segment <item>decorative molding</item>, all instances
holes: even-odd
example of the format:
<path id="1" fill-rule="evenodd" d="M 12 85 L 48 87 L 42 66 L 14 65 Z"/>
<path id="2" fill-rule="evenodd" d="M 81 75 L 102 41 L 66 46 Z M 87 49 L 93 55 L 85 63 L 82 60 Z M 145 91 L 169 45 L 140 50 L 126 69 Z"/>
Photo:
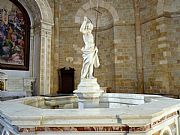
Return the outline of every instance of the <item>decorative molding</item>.
<path id="1" fill-rule="evenodd" d="M 127 126 L 129 125 L 106 126 L 101 125 L 97 126 L 90 126 L 88 127 L 84 126 L 61 127 L 43 127 L 27 128 L 20 128 L 17 130 L 21 133 L 29 132 L 28 133 L 34 132 L 51 131 L 80 131 L 78 132 L 87 131 L 100 131 L 98 132 L 106 131 L 110 131 L 117 132 L 115 131 L 126 132 L 139 132 L 146 131 L 150 130 L 156 126 L 158 126 L 160 123 L 165 122 L 165 121 L 178 115 L 177 112 L 174 112 L 169 114 L 165 116 L 164 116 L 158 120 L 143 126 L 133 127 Z M 162 131 L 166 131 L 168 129 L 169 132 L 169 129 L 167 128 L 166 128 Z M 170 135 L 172 135 L 171 133 Z"/>
<path id="2" fill-rule="evenodd" d="M 160 135 L 166 135 L 166 133 L 169 135 L 173 135 L 171 130 L 169 126 L 165 127 L 160 133 Z"/>

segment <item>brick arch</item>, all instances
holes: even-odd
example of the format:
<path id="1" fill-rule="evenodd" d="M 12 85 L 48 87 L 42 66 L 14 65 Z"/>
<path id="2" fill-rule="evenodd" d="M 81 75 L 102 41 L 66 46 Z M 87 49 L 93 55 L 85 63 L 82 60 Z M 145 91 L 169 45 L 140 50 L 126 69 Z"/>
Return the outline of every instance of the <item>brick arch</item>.
<path id="1" fill-rule="evenodd" d="M 97 6 L 97 4 L 95 0 L 93 0 L 92 3 L 88 2 L 81 6 L 81 7 L 77 12 L 75 16 L 75 23 L 82 23 L 81 20 L 82 22 L 81 18 L 83 18 L 85 14 L 85 12 L 91 8 L 93 8 Z M 117 12 L 115 8 L 108 3 L 106 2 L 103 1 L 105 0 L 98 0 L 99 4 L 98 3 L 99 7 L 101 7 L 107 9 L 111 14 L 113 18 L 113 22 L 115 23 L 119 21 L 119 17 Z"/>

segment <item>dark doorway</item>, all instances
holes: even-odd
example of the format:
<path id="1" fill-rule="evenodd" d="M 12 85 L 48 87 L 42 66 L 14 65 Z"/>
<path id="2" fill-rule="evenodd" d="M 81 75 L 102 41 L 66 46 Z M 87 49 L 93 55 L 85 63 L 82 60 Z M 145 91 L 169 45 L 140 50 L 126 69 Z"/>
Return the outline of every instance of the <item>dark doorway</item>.
<path id="1" fill-rule="evenodd" d="M 74 70 L 75 72 L 74 68 L 64 68 L 66 67 L 62 68 L 58 70 L 59 80 L 59 89 L 58 93 L 67 94 L 72 94 L 74 90 Z"/>

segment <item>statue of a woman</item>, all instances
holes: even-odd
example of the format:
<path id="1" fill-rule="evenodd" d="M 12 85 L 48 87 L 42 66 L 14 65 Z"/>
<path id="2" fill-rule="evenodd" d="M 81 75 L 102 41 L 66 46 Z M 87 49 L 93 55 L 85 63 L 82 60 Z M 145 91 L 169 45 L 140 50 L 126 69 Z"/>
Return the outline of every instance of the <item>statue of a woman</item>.
<path id="1" fill-rule="evenodd" d="M 81 49 L 83 53 L 82 58 L 83 56 L 83 64 L 81 72 L 81 78 L 88 78 L 92 79 L 94 78 L 93 75 L 93 66 L 97 68 L 100 65 L 97 53 L 98 53 L 98 51 L 97 47 L 96 47 L 94 42 L 94 38 L 91 32 L 92 32 L 93 28 L 93 25 L 90 20 L 89 21 L 87 17 L 84 17 L 84 20 L 81 26 L 80 31 L 81 32 L 83 33 L 83 40 L 85 44 L 83 48 Z"/>

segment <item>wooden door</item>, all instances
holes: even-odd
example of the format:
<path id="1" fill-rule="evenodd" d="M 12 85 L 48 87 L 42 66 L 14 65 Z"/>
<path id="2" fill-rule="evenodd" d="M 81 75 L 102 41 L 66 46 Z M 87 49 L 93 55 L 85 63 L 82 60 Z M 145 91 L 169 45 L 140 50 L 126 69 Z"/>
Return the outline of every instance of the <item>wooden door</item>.
<path id="1" fill-rule="evenodd" d="M 74 71 L 76 71 L 72 68 L 63 68 L 59 70 L 59 81 L 60 79 L 59 84 L 59 89 L 58 93 L 67 94 L 72 94 L 74 90 Z"/>

